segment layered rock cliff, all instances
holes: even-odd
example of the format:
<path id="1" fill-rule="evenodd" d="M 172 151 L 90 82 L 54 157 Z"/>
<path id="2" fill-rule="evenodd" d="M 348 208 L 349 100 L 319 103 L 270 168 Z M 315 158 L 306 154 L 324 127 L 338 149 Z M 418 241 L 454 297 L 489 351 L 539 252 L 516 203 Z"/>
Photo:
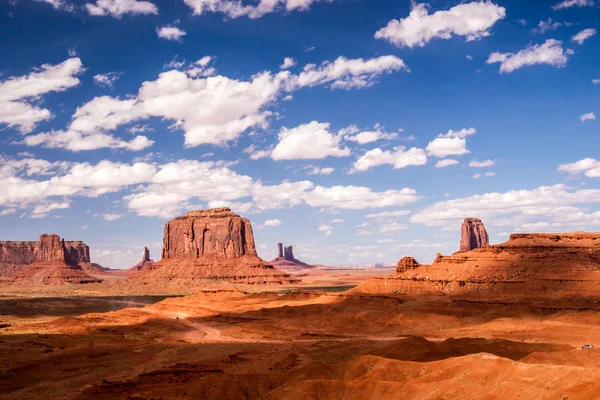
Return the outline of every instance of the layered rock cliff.
<path id="1" fill-rule="evenodd" d="M 66 241 L 55 234 L 42 234 L 39 241 L 6 241 L 0 242 L 0 282 L 11 283 L 61 284 L 101 282 L 101 280 L 88 275 L 83 270 L 92 265 L 103 268 L 90 262 L 90 251 L 88 246 L 80 241 Z"/>
<path id="2" fill-rule="evenodd" d="M 398 264 L 397 275 L 393 278 L 377 278 L 369 280 L 358 291 L 375 292 L 382 291 L 402 293 L 494 293 L 502 296 L 506 295 L 529 296 L 550 293 L 582 293 L 600 295 L 600 233 L 575 232 L 550 234 L 545 233 L 513 234 L 507 242 L 496 245 L 490 245 L 470 251 L 458 252 L 449 256 L 438 254 L 432 265 L 420 265 L 415 268 L 412 260 L 405 258 Z"/>
<path id="3" fill-rule="evenodd" d="M 233 259 L 245 256 L 257 257 L 252 229 L 248 220 L 233 213 L 227 207 L 202 211 L 191 211 L 184 215 L 166 223 L 164 233 L 162 259 L 201 258 Z"/>
<path id="4" fill-rule="evenodd" d="M 128 279 L 124 284 L 141 283 L 145 285 L 196 286 L 211 286 L 211 282 L 223 281 L 247 284 L 274 284 L 293 283 L 297 281 L 283 272 L 276 269 L 259 258 L 256 251 L 252 228 L 250 222 L 226 208 L 191 211 L 166 223 L 164 230 L 162 260 L 148 267 L 138 274 Z"/>
<path id="5" fill-rule="evenodd" d="M 474 218 L 465 218 L 461 228 L 461 232 L 460 251 L 469 251 L 488 246 L 489 244 L 489 240 L 487 232 L 484 225 L 480 219 Z"/>

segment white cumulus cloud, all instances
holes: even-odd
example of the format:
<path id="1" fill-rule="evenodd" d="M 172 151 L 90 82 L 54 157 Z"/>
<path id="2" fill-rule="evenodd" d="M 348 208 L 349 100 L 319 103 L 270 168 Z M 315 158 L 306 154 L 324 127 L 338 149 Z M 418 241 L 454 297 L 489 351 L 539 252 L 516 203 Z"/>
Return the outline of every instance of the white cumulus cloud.
<path id="1" fill-rule="evenodd" d="M 71 58 L 57 65 L 44 64 L 28 75 L 12 77 L 0 82 L 0 124 L 5 124 L 10 127 L 17 127 L 23 133 L 27 133 L 33 130 L 38 122 L 50 119 L 53 115 L 49 110 L 32 104 L 33 101 L 40 99 L 42 95 L 51 92 L 61 92 L 78 85 L 80 81 L 76 76 L 84 71 L 82 61 L 78 58 Z"/>
<path id="2" fill-rule="evenodd" d="M 596 35 L 597 33 L 596 29 L 588 28 L 590 29 L 584 29 L 570 39 L 576 42 L 581 45 L 582 44 L 589 38 Z"/>
<path id="3" fill-rule="evenodd" d="M 416 46 L 423 47 L 433 39 L 437 38 L 444 39 L 449 39 L 453 36 L 463 36 L 470 41 L 491 35 L 490 28 L 497 22 L 506 16 L 505 8 L 497 5 L 490 1 L 481 1 L 456 5 L 448 10 L 437 11 L 429 15 L 428 4 L 414 4 L 408 17 L 398 20 L 392 20 L 383 28 L 376 32 L 375 38 L 384 39 L 397 46 L 403 46 L 412 47 Z"/>
<path id="4" fill-rule="evenodd" d="M 147 1 L 129 0 L 97 0 L 95 4 L 88 3 L 85 6 L 89 14 L 95 16 L 106 16 L 110 15 L 116 18 L 120 18 L 124 15 L 129 14 L 135 15 L 140 14 L 158 14 L 158 8 L 152 3 Z"/>
<path id="5" fill-rule="evenodd" d="M 595 120 L 596 118 L 595 114 L 592 112 L 593 113 L 588 113 L 580 115 L 580 120 L 583 122 L 589 120 Z"/>
<path id="6" fill-rule="evenodd" d="M 160 27 L 156 30 L 158 37 L 166 40 L 177 41 L 182 40 L 180 39 L 188 33 L 175 26 L 170 26 L 168 25 Z"/>
<path id="7" fill-rule="evenodd" d="M 487 64 L 500 63 L 500 73 L 510 73 L 518 69 L 528 66 L 539 64 L 546 64 L 560 68 L 566 66 L 568 60 L 567 56 L 570 52 L 563 49 L 561 41 L 549 39 L 540 45 L 530 45 L 517 53 L 505 53 L 495 52 L 490 55 L 487 61 Z"/>
<path id="8" fill-rule="evenodd" d="M 399 169 L 411 166 L 419 166 L 427 163 L 427 155 L 423 149 L 413 147 L 407 150 L 405 146 L 399 146 L 401 147 L 394 148 L 393 151 L 377 148 L 368 151 L 363 155 L 353 164 L 353 168 L 351 172 L 362 172 L 374 167 L 388 164 L 393 166 L 394 169 Z"/>

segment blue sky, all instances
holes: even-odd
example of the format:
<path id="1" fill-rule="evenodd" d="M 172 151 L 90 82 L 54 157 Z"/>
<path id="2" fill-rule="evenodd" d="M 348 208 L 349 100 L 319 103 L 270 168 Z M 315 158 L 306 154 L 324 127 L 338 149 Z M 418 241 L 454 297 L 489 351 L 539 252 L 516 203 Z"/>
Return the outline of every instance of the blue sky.
<path id="1" fill-rule="evenodd" d="M 457 251 L 460 221 L 467 216 L 483 218 L 493 242 L 505 241 L 511 232 L 597 230 L 600 224 L 598 97 L 600 86 L 599 5 L 594 0 L 538 1 L 432 1 L 428 3 L 376 0 L 187 0 L 165 1 L 113 0 L 16 0 L 0 3 L 0 185 L 0 240 L 33 240 L 41 233 L 52 232 L 91 244 L 93 260 L 111 268 L 126 268 L 136 263 L 144 245 L 159 259 L 164 222 L 191 209 L 228 206 L 252 220 L 260 256 L 273 259 L 278 241 L 294 245 L 297 257 L 307 262 L 330 264 L 395 262 L 406 254 L 426 263 L 437 254 Z"/>

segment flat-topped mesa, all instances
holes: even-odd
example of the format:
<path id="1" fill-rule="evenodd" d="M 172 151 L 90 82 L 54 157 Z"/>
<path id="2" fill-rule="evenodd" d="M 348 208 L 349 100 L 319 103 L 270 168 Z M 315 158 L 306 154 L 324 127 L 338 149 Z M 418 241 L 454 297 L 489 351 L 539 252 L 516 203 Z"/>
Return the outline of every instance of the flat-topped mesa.
<path id="1" fill-rule="evenodd" d="M 191 211 L 166 223 L 164 230 L 162 260 L 149 266 L 125 281 L 124 285 L 136 285 L 140 284 L 162 290 L 167 286 L 181 288 L 215 287 L 220 281 L 243 284 L 289 284 L 299 282 L 259 258 L 256 251 L 252 228 L 249 220 L 233 213 L 229 208 L 218 208 L 218 209 Z"/>
<path id="2" fill-rule="evenodd" d="M 90 254 L 89 247 L 84 243 L 80 241 L 65 241 L 55 234 L 42 234 L 39 241 L 4 241 L 0 242 L 0 264 L 23 265 L 27 265 L 35 263 L 63 263 L 70 266 L 76 266 L 82 263 L 90 263 Z"/>
<path id="3" fill-rule="evenodd" d="M 164 233 L 162 259 L 183 258 L 201 258 L 234 259 L 249 256 L 257 257 L 252 229 L 248 220 L 234 213 L 228 208 L 219 208 L 203 211 L 191 211 L 166 223 Z"/>
<path id="4" fill-rule="evenodd" d="M 465 218 L 461 228 L 461 234 L 460 251 L 465 252 L 488 246 L 489 244 L 489 238 L 484 225 L 480 219 L 474 218 Z"/>
<path id="5" fill-rule="evenodd" d="M 420 265 L 416 260 L 415 258 L 411 257 L 404 257 L 398 262 L 396 272 L 398 273 L 402 273 L 407 271 L 410 270 L 418 268 Z"/>
<path id="6" fill-rule="evenodd" d="M 95 283 L 102 281 L 88 274 L 103 267 L 90 263 L 90 251 L 88 246 L 80 241 L 66 241 L 55 234 L 42 234 L 39 241 L 8 241 L 0 242 L 0 282 L 4 283 L 53 285 Z"/>

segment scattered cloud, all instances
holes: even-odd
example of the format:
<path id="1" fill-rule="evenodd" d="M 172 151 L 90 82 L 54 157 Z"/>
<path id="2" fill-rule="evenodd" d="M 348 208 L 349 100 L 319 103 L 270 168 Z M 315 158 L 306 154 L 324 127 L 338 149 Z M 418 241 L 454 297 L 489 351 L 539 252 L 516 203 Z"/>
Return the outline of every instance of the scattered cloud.
<path id="1" fill-rule="evenodd" d="M 264 222 L 264 226 L 269 227 L 277 227 L 281 225 L 282 223 L 282 221 L 277 219 L 272 219 Z"/>
<path id="2" fill-rule="evenodd" d="M 101 74 L 97 74 L 93 76 L 94 83 L 99 86 L 107 87 L 109 88 L 113 88 L 114 83 L 120 78 L 121 74 L 122 73 L 114 72 L 108 72 L 110 73 Z"/>
<path id="3" fill-rule="evenodd" d="M 378 148 L 368 151 L 357 160 L 353 165 L 351 172 L 362 172 L 374 167 L 388 164 L 393 166 L 394 169 L 399 169 L 411 166 L 419 166 L 427 163 L 427 155 L 423 149 L 413 147 L 407 150 L 405 146 L 398 146 L 391 151 Z"/>
<path id="4" fill-rule="evenodd" d="M 108 222 L 114 221 L 123 217 L 123 215 L 119 214 L 103 214 L 102 217 L 105 221 L 110 221 Z"/>
<path id="5" fill-rule="evenodd" d="M 390 218 L 399 217 L 407 215 L 411 213 L 411 211 L 407 210 L 402 210 L 398 211 L 393 211 L 377 213 L 374 213 L 366 215 L 366 218 L 373 219 L 386 218 Z"/>
<path id="6" fill-rule="evenodd" d="M 425 224 L 431 226 L 455 226 L 460 223 L 465 216 L 475 216 L 486 219 L 486 225 L 496 226 L 513 224 L 515 220 L 524 223 L 529 219 L 543 217 L 563 223 L 593 224 L 593 217 L 586 220 L 584 211 L 570 205 L 596 202 L 600 202 L 600 189 L 593 189 L 573 190 L 561 184 L 551 186 L 543 186 L 529 190 L 514 190 L 502 193 L 497 192 L 489 193 L 439 202 L 426 207 L 412 216 L 411 222 Z M 510 216 L 509 221 L 501 221 L 496 218 Z M 596 213 L 596 224 L 600 222 L 600 213 Z"/>
<path id="7" fill-rule="evenodd" d="M 362 131 L 357 127 L 353 125 L 347 128 L 340 132 L 344 136 L 344 140 L 357 142 L 357 143 L 362 145 L 374 142 L 381 140 L 392 140 L 398 138 L 398 133 L 388 133 L 384 131 L 380 124 L 376 124 L 372 130 Z"/>
<path id="8" fill-rule="evenodd" d="M 451 156 L 458 156 L 470 153 L 470 152 L 466 147 L 466 139 L 459 137 L 438 137 L 429 143 L 426 148 L 427 154 L 440 158 Z"/>
<path id="9" fill-rule="evenodd" d="M 595 120 L 596 118 L 595 114 L 592 112 L 590 113 L 588 113 L 580 115 L 580 119 L 583 123 L 584 122 L 588 120 Z"/>
<path id="10" fill-rule="evenodd" d="M 478 161 L 472 160 L 468 165 L 473 168 L 481 168 L 493 166 L 495 165 L 495 162 L 492 160 Z"/>
<path id="11" fill-rule="evenodd" d="M 308 170 L 307 174 L 310 175 L 329 175 L 335 171 L 335 168 L 332 168 L 328 167 L 324 168 L 312 166 L 308 166 Z"/>
<path id="12" fill-rule="evenodd" d="M 490 177 L 495 176 L 495 173 L 493 172 L 487 172 L 483 174 L 481 173 L 477 173 L 473 175 L 473 179 L 479 179 L 483 177 Z"/>
<path id="13" fill-rule="evenodd" d="M 124 15 L 129 14 L 135 15 L 142 14 L 158 14 L 158 8 L 152 3 L 147 1 L 129 0 L 97 0 L 95 4 L 88 3 L 85 6 L 89 14 L 93 16 L 112 16 L 116 18 L 120 18 Z"/>
<path id="14" fill-rule="evenodd" d="M 565 51 L 562 46 L 562 42 L 554 39 L 547 39 L 544 44 L 538 45 L 530 45 L 517 53 L 503 53 L 495 52 L 490 55 L 486 64 L 500 63 L 500 73 L 510 73 L 518 69 L 528 66 L 539 64 L 546 64 L 560 68 L 565 67 L 567 63 L 569 51 Z"/>
<path id="15" fill-rule="evenodd" d="M 17 127 L 23 133 L 27 133 L 33 130 L 38 122 L 50 119 L 52 115 L 51 111 L 32 104 L 32 102 L 39 99 L 45 94 L 52 92 L 61 92 L 78 85 L 81 81 L 75 77 L 84 71 L 83 64 L 79 58 L 71 58 L 57 65 L 44 64 L 28 75 L 12 77 L 0 82 L 0 124 L 4 124 L 10 127 Z"/>
<path id="16" fill-rule="evenodd" d="M 346 147 L 340 147 L 341 135 L 330 132 L 330 123 L 320 123 L 316 121 L 311 122 L 291 129 L 282 128 L 278 136 L 280 140 L 271 153 L 271 158 L 275 160 L 316 159 L 323 159 L 330 156 L 337 157 L 344 157 L 350 155 L 350 149 Z"/>
<path id="17" fill-rule="evenodd" d="M 328 85 L 334 89 L 340 88 L 347 89 L 371 86 L 380 75 L 407 69 L 402 60 L 394 56 L 384 56 L 367 60 L 359 59 L 351 60 L 341 57 L 333 62 L 324 62 L 318 67 L 313 64 L 306 66 L 298 76 L 286 71 L 272 72 L 264 71 L 254 75 L 247 81 L 229 78 L 221 75 L 211 76 L 213 71 L 206 66 L 213 58 L 208 56 L 197 61 L 193 67 L 184 71 L 172 70 L 161 73 L 157 80 L 144 82 L 136 95 L 123 99 L 104 96 L 94 98 L 77 109 L 68 130 L 77 132 L 82 136 L 94 135 L 115 129 L 122 125 L 155 117 L 174 122 L 173 128 L 184 130 L 186 148 L 204 144 L 223 145 L 238 138 L 242 133 L 253 128 L 267 128 L 273 112 L 268 109 L 280 96 L 309 86 Z M 198 112 L 198 104 L 203 104 L 202 112 Z"/>
<path id="18" fill-rule="evenodd" d="M 256 19 L 270 13 L 285 11 L 304 11 L 309 9 L 312 4 L 320 1 L 329 2 L 333 0 L 262 0 L 256 5 L 244 5 L 241 1 L 233 0 L 183 0 L 193 10 L 193 14 L 198 15 L 211 12 L 214 13 L 223 13 L 228 17 L 233 19 L 241 17 L 247 17 L 252 19 Z"/>
<path id="19" fill-rule="evenodd" d="M 600 161 L 591 158 L 587 158 L 570 164 L 563 164 L 558 166 L 558 171 L 571 173 L 572 174 L 578 174 L 582 172 L 588 177 L 593 178 L 600 177 Z"/>
<path id="20" fill-rule="evenodd" d="M 559 3 L 558 3 L 551 8 L 554 10 L 559 10 L 574 7 L 590 7 L 595 5 L 595 4 L 594 0 L 565 0 Z"/>
<path id="21" fill-rule="evenodd" d="M 383 28 L 376 32 L 375 38 L 384 39 L 399 47 L 406 46 L 411 48 L 416 46 L 423 47 L 433 39 L 437 38 L 444 39 L 449 39 L 453 36 L 464 36 L 468 42 L 491 35 L 490 30 L 494 24 L 506 16 L 506 9 L 489 1 L 485 2 L 475 2 L 460 4 L 447 10 L 439 11 L 429 14 L 428 5 L 423 3 L 419 4 L 413 3 L 411 11 L 408 17 L 400 20 L 392 20 Z"/>
<path id="22" fill-rule="evenodd" d="M 442 168 L 450 166 L 459 164 L 459 162 L 458 160 L 450 159 L 445 159 L 437 162 L 435 167 L 438 168 Z"/>
<path id="23" fill-rule="evenodd" d="M 280 69 L 285 70 L 290 68 L 296 65 L 297 63 L 295 59 L 291 57 L 285 57 L 282 65 L 280 65 Z"/>
<path id="24" fill-rule="evenodd" d="M 590 29 L 584 29 L 574 36 L 573 36 L 571 40 L 576 42 L 580 45 L 582 44 L 589 38 L 596 35 L 597 32 L 596 29 L 588 28 Z"/>
<path id="25" fill-rule="evenodd" d="M 571 24 L 572 23 L 555 21 L 551 18 L 549 18 L 545 21 L 540 21 L 536 28 L 532 29 L 531 33 L 543 34 L 548 31 L 553 31 L 563 26 L 570 26 Z"/>
<path id="26" fill-rule="evenodd" d="M 187 34 L 186 32 L 176 26 L 170 25 L 165 25 L 167 26 L 157 27 L 156 31 L 159 38 L 172 41 L 181 41 L 181 38 Z"/>

